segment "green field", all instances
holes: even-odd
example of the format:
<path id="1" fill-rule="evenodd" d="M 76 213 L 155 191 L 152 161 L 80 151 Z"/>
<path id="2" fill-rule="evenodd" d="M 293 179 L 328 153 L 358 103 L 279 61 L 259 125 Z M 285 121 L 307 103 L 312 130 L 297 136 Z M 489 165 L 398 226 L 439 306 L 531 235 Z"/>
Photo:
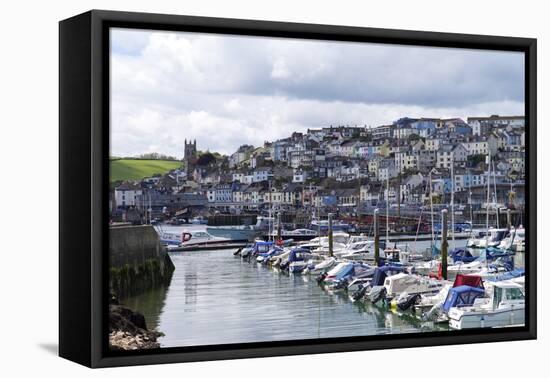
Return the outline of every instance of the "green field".
<path id="1" fill-rule="evenodd" d="M 111 173 L 110 182 L 113 182 L 127 180 L 139 180 L 144 178 L 153 176 L 155 174 L 164 174 L 170 171 L 170 170 L 178 168 L 182 166 L 182 162 L 178 161 L 156 160 L 143 160 L 122 159 L 118 160 L 110 160 Z"/>

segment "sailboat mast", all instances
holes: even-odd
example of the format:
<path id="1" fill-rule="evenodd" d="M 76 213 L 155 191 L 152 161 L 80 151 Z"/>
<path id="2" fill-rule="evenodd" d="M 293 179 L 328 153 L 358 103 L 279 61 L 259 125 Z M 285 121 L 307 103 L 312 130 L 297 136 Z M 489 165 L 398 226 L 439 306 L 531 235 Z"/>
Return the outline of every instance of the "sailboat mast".
<path id="1" fill-rule="evenodd" d="M 454 179 L 455 181 L 454 172 L 454 152 L 455 151 L 451 152 L 451 204 L 451 218 L 452 246 L 453 250 L 455 246 L 455 227 L 454 208 L 454 196 L 455 188 Z"/>
<path id="2" fill-rule="evenodd" d="M 387 175 L 386 195 L 386 246 L 389 245 L 389 168 L 388 166 Z"/>
<path id="3" fill-rule="evenodd" d="M 498 205 L 498 198 L 496 182 L 496 171 L 494 161 L 492 163 L 493 180 L 494 188 L 494 197 L 496 216 L 496 220 L 497 228 L 500 228 L 499 216 Z"/>
<path id="4" fill-rule="evenodd" d="M 468 183 L 469 199 L 470 217 L 471 228 L 473 231 L 473 218 L 472 201 L 471 182 L 472 179 L 470 170 L 468 168 Z"/>
<path id="5" fill-rule="evenodd" d="M 432 185 L 432 173 L 433 169 L 431 169 L 429 175 L 429 181 L 430 189 L 429 187 L 430 203 L 431 223 L 432 242 L 432 246 L 436 245 L 435 244 L 434 222 L 434 215 L 433 204 Z"/>
<path id="6" fill-rule="evenodd" d="M 269 215 L 268 224 L 269 232 L 268 241 L 270 241 L 273 239 L 273 235 L 274 228 L 272 222 L 273 209 L 272 198 L 273 193 L 272 190 L 272 183 L 270 180 L 269 185 Z"/>
<path id="7" fill-rule="evenodd" d="M 486 243 L 486 248 L 488 247 L 489 241 L 489 211 L 490 189 L 490 180 L 491 164 L 491 160 L 490 151 L 487 157 L 487 186 L 486 217 L 486 237 L 485 235 Z"/>

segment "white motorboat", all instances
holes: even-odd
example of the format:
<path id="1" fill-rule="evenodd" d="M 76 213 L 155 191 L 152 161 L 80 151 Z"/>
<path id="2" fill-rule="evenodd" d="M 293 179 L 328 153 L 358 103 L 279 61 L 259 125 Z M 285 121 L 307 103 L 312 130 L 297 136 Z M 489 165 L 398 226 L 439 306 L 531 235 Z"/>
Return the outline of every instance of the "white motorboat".
<path id="1" fill-rule="evenodd" d="M 220 226 L 207 226 L 206 231 L 210 234 L 218 237 L 222 237 L 234 241 L 252 241 L 262 233 L 268 229 L 269 225 L 273 223 L 274 218 L 270 217 L 264 217 L 258 216 L 256 225 L 242 225 Z"/>
<path id="2" fill-rule="evenodd" d="M 437 294 L 447 282 L 413 274 L 399 273 L 394 275 L 386 277 L 383 285 L 385 288 L 387 297 L 397 297 L 406 292 L 408 295 L 415 294 Z"/>
<path id="3" fill-rule="evenodd" d="M 521 252 L 525 250 L 525 229 L 521 226 L 517 228 L 513 228 L 509 230 L 509 234 L 499 243 L 498 247 L 503 249 L 512 250 L 517 252 Z"/>
<path id="4" fill-rule="evenodd" d="M 310 249 L 324 245 L 328 245 L 328 236 L 320 236 L 312 239 L 305 243 L 300 244 L 300 248 L 306 248 Z M 347 233 L 341 232 L 333 232 L 333 243 L 337 243 L 345 245 L 349 242 L 351 236 Z"/>
<path id="5" fill-rule="evenodd" d="M 489 228 L 488 232 L 486 231 L 478 231 L 474 237 L 470 238 L 467 242 L 467 248 L 479 248 L 496 247 L 500 244 L 502 240 L 508 236 L 509 230 L 505 228 L 503 229 Z"/>
<path id="6" fill-rule="evenodd" d="M 448 283 L 443 285 L 439 292 L 435 294 L 422 294 L 420 300 L 414 307 L 415 312 L 418 317 L 423 318 L 429 319 L 433 316 L 430 314 L 434 313 L 442 307 L 447 297 L 449 291 L 453 285 L 450 283 Z"/>
<path id="7" fill-rule="evenodd" d="M 185 230 L 181 233 L 165 232 L 158 230 L 159 236 L 161 243 L 167 246 L 170 246 L 170 250 L 171 249 L 182 247 L 203 245 L 219 243 L 228 241 L 228 239 L 214 236 L 204 231 L 196 230 Z"/>
<path id="8" fill-rule="evenodd" d="M 314 238 L 318 237 L 318 232 L 314 230 L 302 228 L 303 229 L 287 230 L 281 230 L 281 237 L 284 239 L 292 239 L 298 241 L 310 240 Z M 270 235 L 271 237 L 275 237 L 279 236 L 277 230 L 274 230 Z"/>
<path id="9" fill-rule="evenodd" d="M 453 307 L 448 311 L 449 326 L 454 329 L 482 328 L 489 327 L 519 326 L 525 324 L 525 299 L 523 289 L 521 284 L 511 281 L 498 281 L 485 283 L 487 294 L 487 298 L 479 298 L 474 301 L 473 305 L 465 307 Z"/>
<path id="10" fill-rule="evenodd" d="M 303 274 L 319 275 L 329 271 L 329 270 L 337 264 L 337 262 L 336 258 L 332 257 L 328 257 L 316 264 L 307 268 L 303 271 Z"/>
<path id="11" fill-rule="evenodd" d="M 375 257 L 375 250 L 374 241 L 360 241 L 349 244 L 343 249 L 335 253 L 335 255 L 342 259 L 348 260 L 363 261 L 374 261 Z M 384 250 L 380 249 L 380 256 L 383 256 L 383 251 Z"/>

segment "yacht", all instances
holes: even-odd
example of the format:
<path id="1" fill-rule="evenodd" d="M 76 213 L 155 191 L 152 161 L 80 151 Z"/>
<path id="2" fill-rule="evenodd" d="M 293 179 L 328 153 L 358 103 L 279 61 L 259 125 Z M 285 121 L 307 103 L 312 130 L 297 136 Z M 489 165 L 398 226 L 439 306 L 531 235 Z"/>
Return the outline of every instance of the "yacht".
<path id="1" fill-rule="evenodd" d="M 299 273 L 303 272 L 312 261 L 314 257 L 312 253 L 305 249 L 300 248 L 296 248 L 291 250 L 288 259 L 289 264 L 288 268 L 290 273 Z"/>
<path id="2" fill-rule="evenodd" d="M 375 250 L 374 241 L 366 241 L 360 241 L 349 244 L 343 249 L 335 253 L 338 257 L 347 260 L 354 260 L 358 261 L 363 260 L 374 261 L 375 257 Z M 383 249 L 379 248 L 380 252 L 380 256 L 383 256 Z"/>
<path id="3" fill-rule="evenodd" d="M 227 239 L 219 237 L 214 236 L 205 231 L 193 230 L 185 230 L 181 233 L 165 232 L 159 231 L 159 236 L 161 243 L 172 248 L 203 245 L 218 243 L 228 241 Z"/>
<path id="4" fill-rule="evenodd" d="M 270 224 L 273 224 L 273 218 L 263 217 L 257 217 L 257 223 L 254 225 L 242 225 L 220 226 L 207 226 L 205 231 L 214 236 L 221 237 L 234 241 L 252 241 L 262 233 L 268 229 Z"/>
<path id="5" fill-rule="evenodd" d="M 310 240 L 318 236 L 318 232 L 314 230 L 309 229 L 305 229 L 301 229 L 289 230 L 281 230 L 281 237 L 284 239 L 291 239 L 297 241 L 301 241 Z M 269 235 L 273 238 L 278 236 L 277 230 L 275 230 Z"/>
<path id="6" fill-rule="evenodd" d="M 328 236 L 323 236 L 321 237 L 312 238 L 309 242 L 298 245 L 302 248 L 307 249 L 313 252 L 320 254 L 329 254 L 329 240 Z M 350 238 L 349 234 L 340 232 L 334 232 L 333 235 L 333 252 L 335 253 L 345 249 Z"/>
<path id="7" fill-rule="evenodd" d="M 327 220 L 317 220 L 315 219 L 311 221 L 310 225 L 310 229 L 315 230 L 317 230 L 322 232 L 326 232 L 328 231 L 329 221 Z M 350 225 L 342 221 L 336 220 L 334 220 L 332 224 L 332 228 L 333 232 L 337 231 L 341 231 L 346 232 L 350 229 Z"/>
<path id="8" fill-rule="evenodd" d="M 510 229 L 509 234 L 499 243 L 498 247 L 504 249 L 513 250 L 511 251 L 521 252 L 525 251 L 525 229 L 521 226 L 519 227 Z"/>
<path id="9" fill-rule="evenodd" d="M 487 282 L 486 285 L 487 296 L 482 298 L 476 298 L 472 305 L 463 307 L 451 307 L 448 312 L 449 322 L 449 326 L 454 329 L 482 328 L 489 327 L 519 326 L 525 324 L 525 299 L 522 285 L 516 282 L 510 281 L 499 281 L 495 282 Z"/>
<path id="10" fill-rule="evenodd" d="M 332 257 L 328 257 L 323 260 L 319 262 L 316 264 L 310 264 L 303 272 L 303 274 L 319 275 L 325 273 L 337 264 L 337 262 L 336 258 Z"/>
<path id="11" fill-rule="evenodd" d="M 487 231 L 478 231 L 474 237 L 470 238 L 467 242 L 467 248 L 478 248 L 497 247 L 501 242 L 504 239 L 508 236 L 509 230 L 505 228 L 503 229 L 491 228 Z"/>
<path id="12" fill-rule="evenodd" d="M 436 294 L 443 288 L 446 283 L 445 281 L 438 280 L 413 274 L 401 273 L 396 274 L 385 278 L 383 286 L 385 287 L 387 296 L 391 298 L 397 297 L 404 293 L 409 295 L 414 294 Z"/>

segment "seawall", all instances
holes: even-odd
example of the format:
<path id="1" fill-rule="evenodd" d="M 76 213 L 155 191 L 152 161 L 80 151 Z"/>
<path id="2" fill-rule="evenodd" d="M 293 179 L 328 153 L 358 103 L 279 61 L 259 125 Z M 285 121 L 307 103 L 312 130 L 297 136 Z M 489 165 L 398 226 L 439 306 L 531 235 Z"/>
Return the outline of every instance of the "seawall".
<path id="1" fill-rule="evenodd" d="M 158 236 L 153 227 L 148 225 L 136 226 L 123 225 L 110 228 L 110 243 L 109 247 L 110 265 L 110 277 L 109 282 L 111 291 L 120 299 L 139 294 L 151 289 L 169 285 L 174 267 L 169 255 L 161 244 Z"/>

